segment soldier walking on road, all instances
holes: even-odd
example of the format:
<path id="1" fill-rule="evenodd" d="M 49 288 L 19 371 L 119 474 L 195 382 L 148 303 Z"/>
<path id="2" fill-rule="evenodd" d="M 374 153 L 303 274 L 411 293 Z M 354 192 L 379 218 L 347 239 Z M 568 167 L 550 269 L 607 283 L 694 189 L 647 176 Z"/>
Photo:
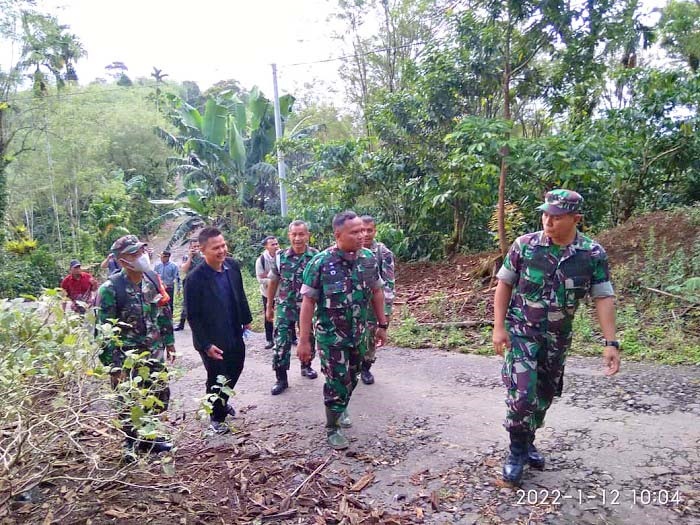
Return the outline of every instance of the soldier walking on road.
<path id="1" fill-rule="evenodd" d="M 384 282 L 384 309 L 388 325 L 391 319 L 395 285 L 394 254 L 382 243 L 374 240 L 377 232 L 375 219 L 371 216 L 365 215 L 361 217 L 363 223 L 365 236 L 363 241 L 364 247 L 370 250 L 374 255 L 378 264 L 380 277 Z M 375 334 L 377 329 L 376 318 L 370 310 L 369 315 L 369 329 L 367 349 L 363 359 L 360 376 L 363 383 L 369 385 L 374 383 L 374 377 L 370 370 L 371 367 L 376 360 L 376 351 Z"/>
<path id="2" fill-rule="evenodd" d="M 164 370 L 164 349 L 169 360 L 174 362 L 175 352 L 172 319 L 167 311 L 169 298 L 158 275 L 150 269 L 150 262 L 144 246 L 135 235 L 127 235 L 116 240 L 110 249 L 123 269 L 110 276 L 98 290 L 97 307 L 97 320 L 100 325 L 116 321 L 115 326 L 119 328 L 118 341 L 107 340 L 99 359 L 110 368 L 112 386 L 116 389 L 127 376 L 134 378 L 140 375 L 139 366 L 124 370 L 127 351 L 137 355 L 147 353 L 146 363 L 150 371 L 147 380 L 138 386 L 152 389 L 162 406 L 153 408 L 153 412 L 167 410 L 170 394 L 168 384 L 161 379 L 155 380 L 154 376 L 162 377 Z M 139 438 L 131 423 L 130 408 L 125 402 L 119 418 L 125 421 L 123 428 L 126 435 L 124 446 L 126 460 L 134 460 L 135 449 L 156 452 L 169 451 L 173 446 L 161 437 L 151 442 Z"/>
<path id="3" fill-rule="evenodd" d="M 577 225 L 582 219 L 583 197 L 571 190 L 557 189 L 546 193 L 545 203 L 538 207 L 542 214 L 543 230 L 519 237 L 512 245 L 497 276 L 499 281 L 495 293 L 493 342 L 496 354 L 506 356 L 501 376 L 507 389 L 505 427 L 510 435 L 510 452 L 503 468 L 503 479 L 516 485 L 521 483 L 525 464 L 543 470 L 545 461 L 534 445 L 535 431 L 542 426 L 547 411 L 555 396 L 561 395 L 565 359 L 571 344 L 573 319 L 580 300 L 589 295 L 593 298 L 604 338 L 604 359 L 607 375 L 616 375 L 620 366 L 620 349 L 615 337 L 615 317 L 614 294 L 610 279 L 607 255 L 600 245 L 578 231 Z"/>
<path id="4" fill-rule="evenodd" d="M 278 395 L 288 388 L 287 372 L 290 368 L 291 348 L 294 339 L 295 327 L 298 322 L 302 298 L 300 293 L 304 269 L 314 256 L 320 252 L 308 245 L 310 235 L 307 223 L 301 220 L 295 220 L 288 226 L 288 235 L 291 245 L 289 249 L 277 252 L 268 276 L 269 282 L 267 290 L 266 319 L 275 325 L 274 335 L 275 339 L 273 366 L 277 380 L 271 391 L 272 395 Z M 311 334 L 311 360 L 301 363 L 301 375 L 314 380 L 318 375 L 311 365 L 315 351 L 313 337 Z M 276 317 L 274 312 L 275 296 L 277 296 Z"/>
<path id="5" fill-rule="evenodd" d="M 326 428 L 328 444 L 335 449 L 345 449 L 350 444 L 338 427 L 350 427 L 351 423 L 347 408 L 353 390 L 357 384 L 359 371 L 367 343 L 367 324 L 369 309 L 372 308 L 377 319 L 376 343 L 379 348 L 386 342 L 387 321 L 384 310 L 383 285 L 376 260 L 370 251 L 363 248 L 364 229 L 362 220 L 353 212 L 347 211 L 336 215 L 333 220 L 333 227 L 336 244 L 316 255 L 305 268 L 301 293 L 303 297 L 300 314 L 300 332 L 297 353 L 301 362 L 310 362 L 312 354 L 311 347 L 312 320 L 315 310 L 315 336 L 326 381 L 324 385 L 324 402 L 326 409 Z"/>

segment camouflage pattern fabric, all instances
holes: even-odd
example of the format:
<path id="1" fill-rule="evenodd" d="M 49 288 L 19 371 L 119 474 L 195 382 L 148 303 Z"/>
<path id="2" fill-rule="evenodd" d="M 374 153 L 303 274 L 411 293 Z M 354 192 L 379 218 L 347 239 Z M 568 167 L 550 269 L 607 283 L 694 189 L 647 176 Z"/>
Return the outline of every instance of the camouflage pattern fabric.
<path id="1" fill-rule="evenodd" d="M 322 371 L 326 377 L 324 388 L 324 403 L 335 412 L 340 413 L 345 410 L 357 381 L 361 362 L 367 343 L 367 323 L 373 289 L 382 288 L 384 284 L 380 277 L 377 262 L 370 251 L 363 248 L 355 253 L 345 252 L 334 246 L 317 254 L 305 268 L 301 293 L 316 300 L 315 325 L 316 345 L 321 358 Z"/>
<path id="2" fill-rule="evenodd" d="M 292 330 L 299 319 L 299 315 L 302 299 L 301 290 L 304 270 L 313 257 L 319 253 L 317 249 L 309 247 L 303 254 L 296 254 L 292 248 L 278 251 L 274 264 L 268 276 L 270 280 L 279 282 L 276 308 L 274 340 L 275 344 L 272 366 L 274 370 L 281 369 L 288 370 L 290 367 L 292 339 Z M 311 342 L 312 351 L 311 362 L 315 356 L 315 342 L 312 335 Z"/>
<path id="3" fill-rule="evenodd" d="M 512 346 L 506 357 L 501 376 L 508 391 L 506 404 L 508 408 L 505 426 L 510 432 L 533 431 L 542 425 L 546 411 L 561 384 L 567 351 L 571 344 L 573 319 L 580 302 L 587 294 L 594 298 L 613 296 L 607 257 L 602 247 L 591 239 L 578 232 L 573 242 L 564 248 L 556 245 L 542 231 L 520 236 L 511 247 L 496 277 L 514 287 L 506 318 Z"/>
<path id="4" fill-rule="evenodd" d="M 111 341 L 106 344 L 99 358 L 106 365 L 110 365 L 114 368 L 121 368 L 125 357 L 124 351 L 137 349 L 150 352 L 152 361 L 163 362 L 165 346 L 174 344 L 173 327 L 167 306 L 161 305 L 162 295 L 156 286 L 145 276 L 139 284 L 132 283 L 127 277 L 125 270 L 121 270 L 120 274 L 116 274 L 102 284 L 98 291 L 97 302 L 97 320 L 99 324 L 113 323 L 121 329 L 118 343 Z M 127 301 L 118 312 L 117 293 L 112 279 L 124 279 Z"/>
<path id="5" fill-rule="evenodd" d="M 394 255 L 382 242 L 373 241 L 372 245 L 369 249 L 374 255 L 378 262 L 380 276 L 384 282 L 384 294 L 385 314 L 388 320 L 391 318 L 395 293 L 395 284 Z M 368 363 L 374 363 L 376 359 L 376 343 L 375 338 L 376 328 L 376 317 L 370 308 L 369 317 L 369 330 L 367 342 L 367 348 L 363 360 Z"/>

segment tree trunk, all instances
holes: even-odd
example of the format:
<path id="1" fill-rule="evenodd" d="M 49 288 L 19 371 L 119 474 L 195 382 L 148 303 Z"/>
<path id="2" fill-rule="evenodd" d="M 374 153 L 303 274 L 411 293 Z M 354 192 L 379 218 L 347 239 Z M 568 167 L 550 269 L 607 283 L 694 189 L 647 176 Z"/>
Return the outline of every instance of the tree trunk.
<path id="1" fill-rule="evenodd" d="M 501 163 L 499 181 L 497 213 L 499 244 L 499 248 L 502 255 L 506 254 L 508 250 L 508 244 L 506 236 L 505 217 L 505 188 L 507 173 L 507 157 L 509 153 L 508 147 L 504 146 L 501 150 Z M 510 42 L 512 31 L 509 8 L 508 15 L 506 40 L 505 59 L 502 89 L 504 101 L 503 116 L 504 120 L 508 121 L 511 119 L 510 102 L 510 92 L 509 88 L 511 75 L 510 52 Z"/>

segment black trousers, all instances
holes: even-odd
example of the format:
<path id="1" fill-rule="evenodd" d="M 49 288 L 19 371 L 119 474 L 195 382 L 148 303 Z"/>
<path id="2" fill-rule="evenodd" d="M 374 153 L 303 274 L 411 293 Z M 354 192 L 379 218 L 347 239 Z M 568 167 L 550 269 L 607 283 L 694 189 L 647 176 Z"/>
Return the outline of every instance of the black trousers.
<path id="1" fill-rule="evenodd" d="M 185 281 L 183 280 L 181 284 L 182 296 L 183 300 L 182 303 L 182 307 L 180 316 L 179 325 L 180 327 L 184 327 L 185 322 L 187 318 L 186 302 L 185 285 Z"/>
<path id="2" fill-rule="evenodd" d="M 263 313 L 264 323 L 266 339 L 267 342 L 272 342 L 273 340 L 274 327 L 273 322 L 267 321 L 265 314 L 267 306 L 267 297 L 262 295 Z"/>
<path id="3" fill-rule="evenodd" d="M 219 398 L 214 402 L 211 417 L 211 421 L 224 422 L 226 415 L 226 407 L 228 400 L 228 395 L 220 391 L 220 385 L 217 381 L 217 376 L 224 376 L 227 381 L 225 386 L 232 389 L 234 388 L 239 378 L 244 367 L 245 357 L 245 346 L 242 339 L 237 338 L 234 345 L 230 348 L 224 349 L 223 360 L 216 360 L 209 358 L 205 353 L 200 352 L 203 363 L 207 373 L 206 390 L 207 394 L 218 394 Z"/>

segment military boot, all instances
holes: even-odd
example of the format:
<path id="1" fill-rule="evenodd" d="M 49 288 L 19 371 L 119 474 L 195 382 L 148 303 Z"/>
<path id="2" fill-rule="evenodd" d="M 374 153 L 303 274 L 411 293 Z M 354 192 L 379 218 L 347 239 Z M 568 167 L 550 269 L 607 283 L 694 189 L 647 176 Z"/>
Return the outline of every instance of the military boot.
<path id="1" fill-rule="evenodd" d="M 159 437 L 154 440 L 141 440 L 139 443 L 139 449 L 140 451 L 152 454 L 158 454 L 164 452 L 170 452 L 174 446 L 168 441 L 164 437 Z"/>
<path id="2" fill-rule="evenodd" d="M 363 361 L 361 367 L 361 379 L 364 384 L 369 385 L 374 384 L 374 379 L 373 374 L 369 371 L 373 363 Z"/>
<path id="3" fill-rule="evenodd" d="M 309 379 L 314 379 L 318 377 L 318 375 L 316 371 L 312 368 L 311 363 L 302 364 L 301 367 L 301 374 L 303 377 L 307 377 Z"/>
<path id="4" fill-rule="evenodd" d="M 277 380 L 271 390 L 271 395 L 278 395 L 288 388 L 287 369 L 275 369 Z"/>
<path id="5" fill-rule="evenodd" d="M 539 470 L 544 470 L 545 464 L 545 459 L 543 455 L 539 453 L 538 449 L 534 446 L 535 434 L 535 432 L 528 433 L 528 448 L 527 453 L 529 466 Z"/>
<path id="6" fill-rule="evenodd" d="M 338 422 L 341 414 L 334 412 L 328 407 L 326 407 L 326 417 L 327 421 L 326 425 L 327 441 L 330 447 L 336 450 L 348 449 L 349 443 L 346 437 L 341 433 Z"/>
<path id="7" fill-rule="evenodd" d="M 346 407 L 346 409 L 342 414 L 341 412 L 340 416 L 338 420 L 338 423 L 341 428 L 348 428 L 352 427 L 352 422 L 348 411 Z"/>
<path id="8" fill-rule="evenodd" d="M 528 437 L 526 433 L 520 433 L 510 432 L 510 452 L 503 467 L 503 480 L 517 486 L 521 484 L 524 467 L 527 463 Z"/>
<path id="9" fill-rule="evenodd" d="M 137 450 L 138 449 L 136 439 L 132 438 L 134 437 L 127 436 L 124 441 L 122 451 L 122 463 L 129 464 L 138 461 L 138 457 Z"/>

